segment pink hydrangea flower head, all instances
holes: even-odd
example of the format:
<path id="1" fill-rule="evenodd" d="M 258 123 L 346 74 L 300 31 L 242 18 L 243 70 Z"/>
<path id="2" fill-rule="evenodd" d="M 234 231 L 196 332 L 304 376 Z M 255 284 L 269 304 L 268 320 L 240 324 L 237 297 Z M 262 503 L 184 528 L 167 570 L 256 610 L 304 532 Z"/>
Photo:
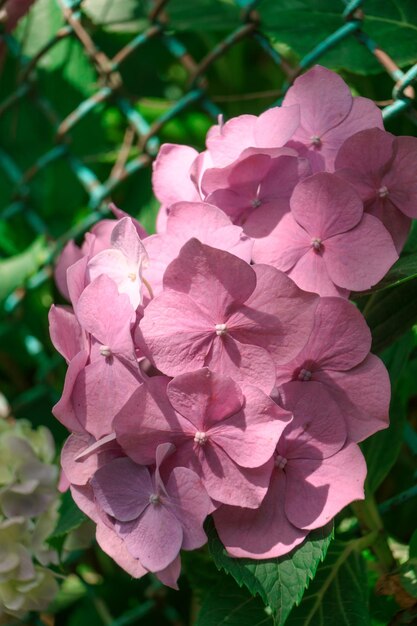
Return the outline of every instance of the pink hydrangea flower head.
<path id="1" fill-rule="evenodd" d="M 134 309 L 142 303 L 142 270 L 147 261 L 147 253 L 137 233 L 137 229 L 129 217 L 124 217 L 113 228 L 111 236 L 111 248 L 103 250 L 91 258 L 88 263 L 88 274 L 91 281 L 103 274 L 112 279 L 118 287 L 119 292 L 127 294 Z"/>
<path id="2" fill-rule="evenodd" d="M 241 228 L 232 224 L 231 220 L 218 208 L 209 204 L 200 202 L 180 202 L 171 206 L 166 224 L 166 231 L 161 234 L 153 235 L 147 238 L 146 245 L 149 262 L 144 274 L 152 289 L 154 296 L 162 291 L 163 275 L 170 262 L 177 257 L 182 246 L 191 238 L 196 238 L 200 241 L 213 247 L 228 251 L 249 263 L 251 259 L 253 244 L 252 240 L 244 234 Z"/>
<path id="3" fill-rule="evenodd" d="M 212 248 L 193 239 L 184 245 L 178 257 L 168 267 L 164 276 L 164 291 L 150 302 L 135 334 L 135 341 L 142 351 L 163 374 L 173 376 L 206 366 L 237 381 L 246 381 L 269 393 L 275 383 L 275 368 L 272 358 L 281 363 L 289 360 L 299 352 L 310 332 L 315 299 L 299 290 L 285 275 L 269 266 L 253 267 L 227 252 Z"/>
<path id="4" fill-rule="evenodd" d="M 337 296 L 347 297 L 349 291 L 362 291 L 370 288 L 382 278 L 398 257 L 392 238 L 380 221 L 373 216 L 363 213 L 363 203 L 352 185 L 333 174 L 322 172 L 306 178 L 297 185 L 291 199 L 291 213 L 285 215 L 271 234 L 260 242 L 255 241 L 253 255 L 255 262 L 269 263 L 287 273 L 303 290 L 315 292 L 322 296 Z"/>
<path id="5" fill-rule="evenodd" d="M 281 148 L 272 155 L 265 153 L 246 154 L 248 150 L 235 162 L 225 168 L 213 168 L 206 170 L 202 180 L 202 188 L 206 196 L 206 201 L 219 207 L 229 216 L 235 224 L 242 225 L 246 233 L 252 237 L 262 237 L 268 234 L 279 221 L 284 214 L 289 211 L 289 200 L 295 186 L 301 178 L 309 173 L 309 163 L 304 159 L 299 159 L 295 152 L 286 148 Z"/>
<path id="6" fill-rule="evenodd" d="M 122 539 L 131 555 L 150 571 L 158 572 L 169 566 L 177 557 L 181 548 L 191 550 L 202 546 L 207 539 L 203 529 L 203 523 L 211 508 L 210 500 L 201 484 L 199 477 L 192 471 L 183 467 L 174 467 L 166 484 L 161 478 L 159 468 L 163 460 L 173 447 L 169 444 L 164 444 L 158 447 L 156 455 L 156 471 L 151 473 L 147 467 L 137 465 L 129 458 L 115 459 L 96 471 L 91 481 L 97 506 L 108 515 L 118 536 Z"/>
<path id="7" fill-rule="evenodd" d="M 335 158 L 340 147 L 345 140 L 353 134 L 361 130 L 374 127 L 383 128 L 382 115 L 380 111 L 372 101 L 366 98 L 358 97 L 353 98 L 348 87 L 341 77 L 335 73 L 321 66 L 317 65 L 298 78 L 285 96 L 283 104 L 287 106 L 297 104 L 300 108 L 300 124 L 291 139 L 297 144 L 301 144 L 306 147 L 305 155 L 309 157 L 314 171 L 326 170 L 333 171 Z M 300 154 L 305 153 L 301 149 Z"/>
<path id="8" fill-rule="evenodd" d="M 362 315 L 353 304 L 340 298 L 326 297 L 321 298 L 316 309 L 314 327 L 306 344 L 296 358 L 284 365 L 277 367 L 277 385 L 281 391 L 281 400 L 291 389 L 291 396 L 295 393 L 291 388 L 302 386 L 307 385 L 311 382 L 322 385 L 337 403 L 347 426 L 349 440 L 359 442 L 378 431 L 388 426 L 388 420 L 390 396 L 390 383 L 387 370 L 379 358 L 369 353 L 371 345 L 371 334 Z"/>
<path id="9" fill-rule="evenodd" d="M 291 106 L 275 107 L 264 112 L 259 117 L 252 115 L 243 115 L 233 118 L 225 123 L 221 123 L 211 128 L 207 136 L 206 143 L 213 166 L 217 168 L 227 166 L 236 161 L 244 150 L 249 148 L 272 149 L 283 147 L 291 138 L 299 125 L 300 118 L 299 105 L 295 104 Z"/>
<path id="10" fill-rule="evenodd" d="M 290 551 L 303 540 L 310 529 L 322 527 L 350 502 L 364 497 L 363 488 L 366 472 L 366 465 L 358 446 L 354 443 L 346 444 L 346 431 L 338 406 L 318 384 L 314 383 L 303 388 L 303 393 L 296 392 L 288 395 L 287 403 L 294 415 L 293 421 L 288 425 L 278 443 L 274 461 L 274 467 L 268 492 L 260 507 L 256 511 L 239 507 L 223 506 L 214 512 L 214 521 L 220 537 L 229 553 L 234 557 L 269 558 L 281 556 Z"/>
<path id="11" fill-rule="evenodd" d="M 167 378 L 153 378 L 140 388 L 115 418 L 114 424 L 117 440 L 127 454 L 138 463 L 149 464 L 155 456 L 156 449 L 161 442 L 170 441 L 175 445 L 176 449 L 168 461 L 170 467 L 181 466 L 190 468 L 198 475 L 211 498 L 217 502 L 242 503 L 249 507 L 258 507 L 266 492 L 270 475 L 270 467 L 264 465 L 270 460 L 283 429 L 291 418 L 291 414 L 277 406 L 272 400 L 257 388 L 249 385 L 242 389 L 230 378 L 213 373 L 206 368 L 175 377 L 170 383 Z"/>
<path id="12" fill-rule="evenodd" d="M 381 220 L 393 238 L 399 253 L 408 237 L 412 218 L 417 218 L 417 139 L 413 137 L 397 137 L 377 128 L 360 131 L 346 140 L 340 149 L 335 162 L 337 174 L 352 183 L 365 203 L 365 210 Z"/>

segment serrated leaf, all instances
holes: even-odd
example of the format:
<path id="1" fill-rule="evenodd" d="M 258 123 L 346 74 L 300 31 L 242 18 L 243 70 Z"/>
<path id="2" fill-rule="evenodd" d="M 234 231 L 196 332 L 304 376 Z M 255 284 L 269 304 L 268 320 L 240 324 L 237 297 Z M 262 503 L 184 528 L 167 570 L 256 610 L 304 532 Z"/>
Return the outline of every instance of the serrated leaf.
<path id="1" fill-rule="evenodd" d="M 360 553 L 355 550 L 356 542 L 347 543 L 336 541 L 330 546 L 324 563 L 319 566 L 314 579 L 306 592 L 300 605 L 292 611 L 287 622 L 287 626 L 370 626 L 366 569 L 365 563 Z"/>
<path id="2" fill-rule="evenodd" d="M 345 22 L 342 14 L 347 5 L 340 0 L 279 0 L 264 0 L 256 7 L 261 17 L 261 29 L 272 37 L 275 41 L 287 44 L 300 56 L 306 55 L 321 42 L 344 26 Z M 391 55 L 400 67 L 417 61 L 417 49 L 415 43 L 417 32 L 417 6 L 414 0 L 367 0 L 364 6 L 363 30 L 379 44 L 384 46 L 384 51 Z M 340 40 L 335 47 L 324 48 L 319 62 L 334 69 L 342 68 L 361 74 L 377 73 L 381 71 L 381 67 L 366 47 L 359 44 L 353 34 Z"/>
<path id="3" fill-rule="evenodd" d="M 213 524 L 208 528 L 209 548 L 217 567 L 232 575 L 239 585 L 245 585 L 252 594 L 259 594 L 266 605 L 270 606 L 275 619 L 280 623 L 284 623 L 293 606 L 300 601 L 310 581 L 314 576 L 319 563 L 323 560 L 332 538 L 332 527 L 328 526 L 311 532 L 305 542 L 286 556 L 274 559 L 263 560 L 241 559 L 234 559 L 228 556 L 218 537 Z"/>
<path id="4" fill-rule="evenodd" d="M 59 516 L 57 524 L 52 534 L 49 538 L 49 541 L 61 538 L 61 537 L 78 528 L 87 518 L 83 512 L 78 508 L 73 499 L 70 491 L 68 491 L 63 494 L 60 508 L 59 509 Z"/>
<path id="5" fill-rule="evenodd" d="M 39 238 L 26 250 L 20 254 L 14 256 L 0 261 L 0 303 L 13 291 L 17 288 L 24 285 L 25 281 L 45 262 L 47 255 L 47 248 L 44 238 Z"/>
<path id="6" fill-rule="evenodd" d="M 238 586 L 230 576 L 222 576 L 218 583 L 207 595 L 204 600 L 197 619 L 194 626 L 273 626 L 273 621 L 260 599 L 249 594 L 247 590 Z"/>

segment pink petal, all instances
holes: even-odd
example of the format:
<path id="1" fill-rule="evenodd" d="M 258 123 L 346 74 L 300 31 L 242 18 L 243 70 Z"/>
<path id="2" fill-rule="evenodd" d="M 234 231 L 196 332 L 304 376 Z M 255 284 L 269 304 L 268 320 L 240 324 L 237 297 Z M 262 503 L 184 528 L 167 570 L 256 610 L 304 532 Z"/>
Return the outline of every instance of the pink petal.
<path id="1" fill-rule="evenodd" d="M 389 420 L 390 382 L 387 370 L 379 358 L 371 354 L 360 364 L 347 372 L 340 372 L 328 370 L 315 374 L 314 379 L 324 384 L 340 406 L 347 425 L 349 439 L 356 442 L 360 442 L 380 430 L 388 427 Z"/>
<path id="2" fill-rule="evenodd" d="M 290 413 L 277 406 L 270 398 L 257 388 L 249 384 L 245 388 L 245 408 L 220 422 L 209 430 L 209 437 L 227 453 L 229 457 L 241 467 L 253 468 L 258 467 L 269 461 L 273 454 L 279 439 L 292 417 Z"/>
<path id="3" fill-rule="evenodd" d="M 366 475 L 366 463 L 358 445 L 350 443 L 335 455 L 320 461 L 314 460 L 290 460 L 286 466 L 287 486 L 285 502 L 285 511 L 289 521 L 299 528 L 308 529 L 321 528 L 346 506 L 355 500 L 364 499 L 364 483 Z"/>
<path id="4" fill-rule="evenodd" d="M 381 280 L 398 258 L 394 244 L 388 232 L 379 220 L 371 215 L 365 214 L 358 226 L 349 231 L 326 240 L 324 256 L 326 260 L 326 266 L 331 280 L 340 287 L 356 291 L 362 291 L 370 288 Z"/>
<path id="5" fill-rule="evenodd" d="M 255 290 L 245 304 L 233 315 L 228 319 L 228 326 L 233 337 L 241 343 L 255 344 L 262 347 L 272 354 L 276 363 L 286 362 L 293 358 L 303 347 L 312 329 L 317 298 L 301 291 L 290 278 L 273 267 L 266 265 L 255 265 L 254 270 L 256 274 L 257 282 Z"/>
<path id="6" fill-rule="evenodd" d="M 134 520 L 142 513 L 149 504 L 149 498 L 153 491 L 153 486 L 148 468 L 137 465 L 127 458 L 120 458 L 114 460 L 97 470 L 92 479 L 91 484 L 93 488 L 97 506 L 118 521 L 127 522 Z"/>
<path id="7" fill-rule="evenodd" d="M 97 542 L 103 551 L 109 555 L 118 565 L 128 573 L 135 578 L 140 578 L 149 572 L 141 565 L 139 560 L 131 556 L 126 547 L 122 539 L 119 538 L 113 529 L 102 523 L 98 523 L 96 531 L 96 536 Z"/>
<path id="8" fill-rule="evenodd" d="M 318 254 L 311 248 L 296 264 L 288 273 L 297 286 L 304 290 L 319 294 L 321 297 L 336 296 L 347 298 L 351 290 L 341 288 L 340 286 L 335 284 L 330 276 L 326 260 L 324 254 Z M 343 234 L 341 238 L 346 237 Z"/>
<path id="9" fill-rule="evenodd" d="M 147 257 L 146 250 L 138 235 L 136 226 L 134 224 L 132 219 L 127 216 L 117 222 L 112 232 L 111 239 L 111 244 L 115 249 L 119 250 L 133 263 L 140 265 L 146 261 Z"/>
<path id="10" fill-rule="evenodd" d="M 255 123 L 254 134 L 256 145 L 262 148 L 274 148 L 284 146 L 292 137 L 299 125 L 300 121 L 300 107 L 296 104 L 289 106 L 274 107 L 267 110 L 259 116 Z"/>
<path id="11" fill-rule="evenodd" d="M 304 361 L 311 360 L 314 364 L 314 368 L 324 369 L 329 368 L 333 370 L 348 370 L 362 361 L 369 353 L 372 339 L 370 331 L 362 315 L 352 303 L 341 298 L 319 298 L 315 312 L 314 326 L 307 343 L 305 347 L 297 358 L 298 365 L 302 365 Z"/>
<path id="12" fill-rule="evenodd" d="M 66 306 L 58 306 L 52 305 L 48 315 L 49 325 L 49 329 L 51 340 L 55 348 L 66 360 L 68 364 L 76 355 L 81 350 L 88 347 L 86 338 L 78 322 L 72 309 Z"/>
<path id="13" fill-rule="evenodd" d="M 129 399 L 140 384 L 138 378 L 124 365 L 116 358 L 108 358 L 104 357 L 87 365 L 79 374 L 72 392 L 71 402 L 74 411 L 79 421 L 88 432 L 98 439 L 112 432 L 112 423 L 115 416 Z"/>
<path id="14" fill-rule="evenodd" d="M 351 185 L 336 176 L 325 172 L 321 172 L 307 178 L 300 182 L 295 188 L 290 202 L 292 213 L 295 219 L 308 233 L 312 239 L 318 238 L 322 240 L 349 230 L 358 224 L 363 214 L 363 206 L 360 198 Z"/>
<path id="15" fill-rule="evenodd" d="M 370 186 L 373 178 L 377 182 L 383 175 L 393 158 L 395 137 L 391 134 L 379 128 L 370 128 L 356 133 L 348 137 L 339 150 L 337 156 L 335 164 L 336 170 L 345 170 L 348 175 L 351 171 L 358 175 L 358 180 L 363 179 Z M 370 199 L 360 194 L 363 199 Z M 336 175 L 341 175 L 338 171 Z M 376 190 L 373 189 L 374 195 Z"/>
<path id="16" fill-rule="evenodd" d="M 345 119 L 338 126 L 331 129 L 323 136 L 323 145 L 326 161 L 326 169 L 329 171 L 334 171 L 334 162 L 339 149 L 346 139 L 350 137 L 355 133 L 362 130 L 376 127 L 383 130 L 382 112 L 370 99 L 361 97 L 354 97 L 351 110 Z"/>
<path id="17" fill-rule="evenodd" d="M 391 171 L 389 172 L 385 181 L 389 191 L 392 189 L 390 196 L 392 201 L 398 209 L 410 218 L 417 218 L 417 184 L 416 180 L 417 166 L 417 139 L 414 137 L 402 136 L 396 138 L 397 149 Z"/>
<path id="18" fill-rule="evenodd" d="M 67 281 L 69 298 L 75 310 L 78 301 L 87 283 L 87 273 L 88 255 L 81 258 L 67 269 Z"/>
<path id="19" fill-rule="evenodd" d="M 265 349 L 258 346 L 241 343 L 233 338 L 233 336 L 227 334 L 220 337 L 215 337 L 212 343 L 211 349 L 204 361 L 204 365 L 217 372 L 225 376 L 229 376 L 235 380 L 238 384 L 245 383 L 254 384 L 267 394 L 269 394 L 275 383 L 275 367 L 271 356 Z"/>
<path id="20" fill-rule="evenodd" d="M 254 132 L 257 120 L 256 116 L 250 115 L 242 115 L 231 119 L 221 126 L 216 127 L 216 132 L 209 133 L 206 143 L 215 167 L 224 167 L 236 160 L 244 149 L 256 145 L 255 141 Z"/>
<path id="21" fill-rule="evenodd" d="M 257 189 L 261 180 L 266 176 L 271 164 L 271 159 L 268 155 L 262 154 L 255 154 L 239 160 L 223 168 L 213 168 L 206 170 L 202 180 L 202 186 L 203 192 L 207 195 L 220 189 L 234 188 L 241 196 L 256 197 Z"/>
<path id="22" fill-rule="evenodd" d="M 238 412 L 242 407 L 244 400 L 241 390 L 232 379 L 218 375 L 207 368 L 177 376 L 169 384 L 167 390 L 168 397 L 175 410 L 186 418 L 200 431 L 204 430 Z"/>
<path id="23" fill-rule="evenodd" d="M 81 259 L 83 255 L 79 247 L 71 240 L 66 244 L 61 253 L 55 266 L 54 275 L 55 281 L 60 292 L 66 300 L 70 300 L 67 282 L 67 269 L 76 262 Z"/>
<path id="24" fill-rule="evenodd" d="M 118 442 L 128 456 L 138 463 L 143 464 L 155 464 L 156 452 L 159 444 L 170 441 L 178 444 L 183 442 L 186 435 L 187 429 L 192 432 L 186 420 L 177 415 L 173 409 L 166 395 L 166 387 L 169 380 L 165 377 L 157 376 L 148 380 L 146 384 L 140 386 L 131 397 L 127 400 L 114 419 L 113 426 Z"/>
<path id="25" fill-rule="evenodd" d="M 222 542 L 231 556 L 240 558 L 245 557 L 257 559 L 275 558 L 286 554 L 303 541 L 308 532 L 299 529 L 292 525 L 287 519 L 284 508 L 286 488 L 286 480 L 284 472 L 275 470 L 272 475 L 271 482 L 266 496 L 258 509 L 247 509 L 222 505 L 213 515 L 216 529 Z"/>
<path id="26" fill-rule="evenodd" d="M 165 585 L 170 587 L 178 591 L 178 586 L 177 582 L 181 572 L 181 562 L 179 554 L 169 566 L 158 572 L 154 573 L 157 578 Z"/>
<path id="27" fill-rule="evenodd" d="M 216 319 L 216 323 L 223 323 L 229 308 L 245 301 L 255 288 L 256 280 L 253 270 L 247 263 L 228 253 L 202 244 L 197 239 L 192 239 L 184 245 L 178 257 L 168 267 L 164 276 L 164 289 L 170 289 L 187 294 L 198 303 L 200 307 L 209 312 L 211 317 Z"/>
<path id="28" fill-rule="evenodd" d="M 87 286 L 80 297 L 77 307 L 77 316 L 83 328 L 92 334 L 102 344 L 110 347 L 114 353 L 120 354 L 129 359 L 133 359 L 133 344 L 130 331 L 131 326 L 135 318 L 133 309 L 127 295 L 119 293 L 116 285 L 110 278 L 103 274 Z"/>
<path id="29" fill-rule="evenodd" d="M 66 374 L 63 391 L 60 400 L 56 403 L 52 409 L 53 415 L 69 430 L 75 432 L 85 432 L 84 427 L 79 420 L 74 409 L 72 402 L 73 389 L 80 372 L 85 368 L 88 358 L 88 351 L 81 351 L 74 357 L 70 363 Z"/>
<path id="30" fill-rule="evenodd" d="M 347 435 L 347 431 L 342 412 L 328 391 L 319 382 L 298 382 L 294 381 L 282 386 L 281 400 L 284 407 L 292 412 L 294 416 L 292 421 L 287 427 L 282 438 L 278 443 L 277 451 L 287 459 L 321 459 L 329 457 L 339 451 L 345 443 Z"/>
<path id="31" fill-rule="evenodd" d="M 278 269 L 286 272 L 292 269 L 304 254 L 311 250 L 311 237 L 296 221 L 291 213 L 287 213 L 281 219 L 277 225 L 270 234 L 259 240 L 254 240 L 253 255 L 253 259 L 255 263 L 263 263 L 272 265 Z"/>
<path id="32" fill-rule="evenodd" d="M 118 220 L 120 220 L 124 217 L 129 217 L 132 221 L 136 229 L 138 235 L 140 239 L 144 239 L 148 237 L 148 233 L 139 221 L 134 218 L 129 214 L 119 208 L 118 208 L 113 202 L 109 203 L 109 208 Z"/>
<path id="33" fill-rule="evenodd" d="M 75 459 L 78 454 L 90 444 L 91 436 L 87 434 L 72 434 L 66 441 L 62 449 L 61 456 L 61 464 L 66 476 L 71 484 L 80 485 L 85 485 L 89 480 L 98 468 L 98 455 L 93 455 L 82 461 L 76 461 Z"/>
<path id="34" fill-rule="evenodd" d="M 154 161 L 152 181 L 153 189 L 156 196 L 160 202 L 167 206 L 182 200 L 198 201 L 199 197 L 198 193 L 190 177 L 190 170 L 191 166 L 198 155 L 197 151 L 188 146 L 172 144 L 163 144 L 159 150 L 157 159 Z"/>
<path id="35" fill-rule="evenodd" d="M 181 548 L 183 537 L 182 527 L 176 518 L 162 502 L 157 504 L 149 504 L 137 521 L 122 523 L 116 523 L 115 528 L 118 535 L 123 539 L 130 554 L 139 560 L 146 569 L 157 572 L 168 567 L 177 556 Z"/>
<path id="36" fill-rule="evenodd" d="M 183 539 L 182 548 L 188 550 L 192 550 L 200 547 L 206 543 L 207 537 L 204 531 L 203 526 L 204 521 L 211 510 L 211 502 L 205 490 L 199 477 L 192 471 L 183 467 L 176 467 L 172 472 L 167 484 L 167 491 L 169 495 L 169 501 L 167 505 L 181 524 L 183 531 Z"/>
<path id="37" fill-rule="evenodd" d="M 409 234 L 411 226 L 411 220 L 395 206 L 389 197 L 384 199 L 378 198 L 372 202 L 367 203 L 365 208 L 368 213 L 378 218 L 383 224 L 390 234 L 394 242 L 398 254 L 400 254 L 405 244 Z"/>
<path id="38" fill-rule="evenodd" d="M 246 468 L 240 467 L 218 446 L 210 441 L 203 447 L 204 453 L 201 460 L 201 479 L 208 494 L 215 501 L 232 505 L 253 508 L 258 508 L 267 491 L 271 473 L 271 464 L 267 464 L 257 468 Z"/>
<path id="39" fill-rule="evenodd" d="M 298 104 L 300 108 L 300 119 L 301 126 L 309 137 L 315 135 L 320 137 L 328 130 L 340 124 L 350 112 L 352 105 L 352 98 L 349 88 L 339 75 L 321 66 L 317 65 L 296 79 L 293 86 L 288 91 L 282 103 L 286 106 Z"/>
<path id="40" fill-rule="evenodd" d="M 147 307 L 135 335 L 135 342 L 162 373 L 172 376 L 203 367 L 205 363 L 205 358 L 215 334 L 215 321 L 188 296 L 179 292 L 166 291 L 153 299 Z"/>

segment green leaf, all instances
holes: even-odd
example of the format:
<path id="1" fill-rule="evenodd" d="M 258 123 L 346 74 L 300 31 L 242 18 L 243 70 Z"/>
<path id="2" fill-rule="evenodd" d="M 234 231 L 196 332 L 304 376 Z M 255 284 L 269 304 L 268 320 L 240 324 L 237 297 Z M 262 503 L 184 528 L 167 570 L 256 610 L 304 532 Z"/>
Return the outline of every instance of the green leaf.
<path id="1" fill-rule="evenodd" d="M 276 42 L 288 44 L 299 56 L 304 56 L 345 24 L 342 13 L 345 7 L 345 2 L 333 0 L 279 0 L 264 0 L 256 7 L 261 17 L 261 30 L 268 33 Z M 401 66 L 413 63 L 417 60 L 417 48 L 415 44 L 417 33 L 417 7 L 414 0 L 367 0 L 364 7 L 363 31 L 373 39 Z M 382 68 L 366 47 L 359 44 L 353 34 L 338 42 L 334 49 L 324 49 L 319 62 L 334 68 L 343 68 L 359 74 L 379 73 Z"/>
<path id="2" fill-rule="evenodd" d="M 400 337 L 417 322 L 417 278 L 403 283 L 391 289 L 386 289 L 371 296 L 365 307 L 363 312 L 367 322 L 371 330 L 373 339 L 372 346 L 372 351 L 378 353 L 393 343 L 396 339 Z"/>
<path id="3" fill-rule="evenodd" d="M 61 504 L 59 511 L 59 516 L 57 524 L 52 534 L 48 539 L 51 540 L 59 539 L 66 535 L 70 532 L 78 528 L 87 518 L 83 512 L 78 508 L 73 499 L 70 491 L 68 491 L 63 494 Z"/>
<path id="4" fill-rule="evenodd" d="M 237 586 L 233 579 L 228 576 L 223 576 L 216 585 L 207 595 L 204 600 L 197 619 L 194 626 L 273 626 L 273 621 L 259 598 L 250 595 L 247 590 Z"/>
<path id="5" fill-rule="evenodd" d="M 293 610 L 287 622 L 287 626 L 370 626 L 368 599 L 367 580 L 365 563 L 361 555 L 355 549 L 358 541 L 347 543 L 336 541 L 330 546 L 324 563 L 319 566 L 315 577 L 304 596 L 300 605 Z"/>
<path id="6" fill-rule="evenodd" d="M 25 282 L 45 261 L 47 257 L 47 248 L 44 238 L 38 238 L 29 248 L 22 253 L 0 261 L 0 303 L 13 291 L 17 288 L 23 286 Z"/>
<path id="7" fill-rule="evenodd" d="M 367 492 L 374 493 L 392 468 L 400 452 L 404 437 L 404 426 L 406 421 L 407 407 L 410 392 L 405 393 L 403 382 L 407 382 L 406 376 L 407 372 L 407 365 L 416 343 L 416 335 L 410 332 L 381 354 L 390 375 L 391 389 L 390 424 L 388 428 L 377 433 L 360 445 L 365 455 L 368 469 L 366 484 Z"/>
<path id="8" fill-rule="evenodd" d="M 275 619 L 283 624 L 295 603 L 299 603 L 307 586 L 314 575 L 319 564 L 324 558 L 333 535 L 329 526 L 311 532 L 303 544 L 284 557 L 266 560 L 234 559 L 228 556 L 217 535 L 213 525 L 208 530 L 210 551 L 217 566 L 233 576 L 239 585 L 245 585 L 252 594 L 259 594 L 265 604 L 270 606 Z"/>
<path id="9" fill-rule="evenodd" d="M 411 538 L 409 546 L 410 554 L 409 552 L 410 558 L 411 559 L 416 559 L 417 561 L 417 530 L 415 530 Z"/>

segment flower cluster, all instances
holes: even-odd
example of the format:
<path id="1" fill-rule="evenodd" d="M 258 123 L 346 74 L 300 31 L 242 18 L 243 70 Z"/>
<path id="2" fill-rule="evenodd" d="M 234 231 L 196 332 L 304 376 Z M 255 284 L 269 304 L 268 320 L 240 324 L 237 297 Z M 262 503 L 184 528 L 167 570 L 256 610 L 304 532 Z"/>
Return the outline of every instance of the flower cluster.
<path id="1" fill-rule="evenodd" d="M 87 234 L 81 248 L 69 242 L 56 267 L 57 284 L 72 306 L 51 307 L 50 318 L 51 340 L 69 364 L 62 396 L 54 409 L 55 416 L 72 432 L 62 451 L 63 485 L 69 485 L 77 505 L 97 524 L 97 539 L 102 548 L 135 577 L 152 571 L 165 583 L 175 587 L 180 569 L 180 549 L 192 550 L 206 543 L 203 522 L 211 514 L 220 537 L 231 556 L 263 558 L 281 556 L 302 542 L 311 530 L 322 526 L 347 504 L 362 497 L 366 466 L 357 443 L 388 425 L 389 379 L 381 360 L 370 353 L 371 334 L 361 314 L 347 298 L 351 291 L 366 290 L 379 281 L 398 257 L 413 216 L 417 218 L 417 139 L 395 138 L 383 130 L 381 114 L 371 101 L 352 95 L 340 76 L 317 66 L 297 79 L 281 105 L 258 116 L 244 115 L 213 127 L 207 135 L 207 149 L 200 154 L 188 146 L 163 145 L 154 166 L 153 185 L 161 204 L 157 234 L 148 236 L 138 222 L 114 207 L 116 220 L 102 220 Z"/>
<path id="2" fill-rule="evenodd" d="M 1 419 L 0 425 L 0 620 L 6 615 L 17 617 L 22 617 L 29 611 L 45 610 L 59 589 L 54 574 L 46 565 L 57 562 L 57 555 L 46 543 L 46 539 L 56 525 L 58 500 L 57 481 L 57 467 L 52 464 L 55 450 L 51 433 L 43 427 L 33 431 L 28 422 L 21 420 L 15 423 Z"/>

